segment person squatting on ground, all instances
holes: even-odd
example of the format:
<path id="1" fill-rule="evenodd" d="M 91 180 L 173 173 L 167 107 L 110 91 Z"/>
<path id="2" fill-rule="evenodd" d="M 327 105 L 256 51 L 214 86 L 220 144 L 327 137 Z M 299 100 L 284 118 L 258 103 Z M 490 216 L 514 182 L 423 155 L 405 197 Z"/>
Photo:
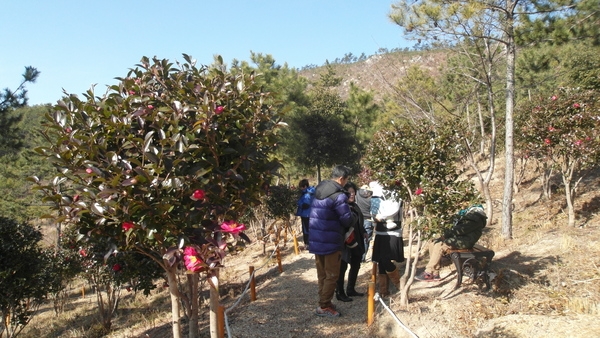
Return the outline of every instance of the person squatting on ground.
<path id="1" fill-rule="evenodd" d="M 442 256 L 451 248 L 462 249 L 472 248 L 482 235 L 482 231 L 486 224 L 487 218 L 482 205 L 478 204 L 465 209 L 460 210 L 454 217 L 454 225 L 449 229 L 445 230 L 443 236 L 429 242 L 428 246 L 430 258 L 424 272 L 415 278 L 424 281 L 440 281 L 440 264 Z"/>
<path id="2" fill-rule="evenodd" d="M 344 235 L 356 220 L 347 202 L 348 198 L 344 192 L 343 187 L 348 181 L 350 174 L 350 169 L 344 166 L 335 166 L 332 171 L 331 179 L 320 182 L 315 189 L 315 196 L 311 205 L 311 210 L 309 222 L 309 252 L 314 254 L 315 258 L 318 282 L 319 305 L 316 310 L 317 315 L 321 316 L 340 317 L 339 313 L 331 302 L 336 288 L 340 270 L 341 252 L 344 242 Z"/>
<path id="3" fill-rule="evenodd" d="M 366 262 L 366 254 L 369 248 L 369 247 L 373 232 L 373 221 L 371 213 L 371 200 L 373 192 L 368 185 L 364 185 L 356 192 L 356 203 L 360 210 L 364 219 L 363 223 L 363 227 L 365 231 L 365 236 L 364 243 L 365 253 L 362 258 L 362 262 Z"/>
<path id="4" fill-rule="evenodd" d="M 344 187 L 348 195 L 348 202 L 351 212 L 355 215 L 356 220 L 345 235 L 345 244 L 342 250 L 342 259 L 340 265 L 340 274 L 337 282 L 336 295 L 336 299 L 345 302 L 353 301 L 350 297 L 355 296 L 359 297 L 364 296 L 364 293 L 360 293 L 355 290 L 356 283 L 362 259 L 365 252 L 365 246 L 364 239 L 366 235 L 363 226 L 363 216 L 355 200 L 357 189 L 356 185 L 349 181 Z M 344 291 L 344 278 L 349 263 L 350 269 L 348 275 L 348 281 L 346 291 Z"/>
<path id="5" fill-rule="evenodd" d="M 393 261 L 400 263 L 405 261 L 404 254 L 402 232 L 402 206 L 401 201 L 396 200 L 390 192 L 384 192 L 380 185 L 374 185 L 372 204 L 372 212 L 375 223 L 375 237 L 373 245 L 372 261 L 378 263 L 378 271 L 379 275 L 378 280 L 380 296 L 385 297 L 389 295 L 389 280 L 393 283 L 399 291 L 400 287 L 400 280 L 399 269 Z"/>
<path id="6" fill-rule="evenodd" d="M 309 185 L 309 181 L 306 179 L 302 179 L 299 183 L 300 195 L 297 201 L 297 207 L 296 216 L 299 216 L 301 219 L 302 230 L 303 236 L 303 241 L 306 249 L 309 243 L 309 223 L 310 209 L 313 197 L 315 192 L 315 188 Z"/>

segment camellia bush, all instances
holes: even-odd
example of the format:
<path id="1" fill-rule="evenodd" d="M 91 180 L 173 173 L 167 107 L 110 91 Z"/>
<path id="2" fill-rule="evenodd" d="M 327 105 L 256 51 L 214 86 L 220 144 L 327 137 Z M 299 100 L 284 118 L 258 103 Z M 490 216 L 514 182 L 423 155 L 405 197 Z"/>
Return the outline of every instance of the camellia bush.
<path id="1" fill-rule="evenodd" d="M 372 175 L 372 179 L 377 180 L 384 188 L 403 200 L 404 204 L 404 211 L 409 213 L 410 217 L 402 222 L 409 228 L 409 252 L 419 252 L 423 239 L 428 239 L 442 234 L 443 230 L 452 226 L 453 216 L 460 210 L 480 200 L 472 182 L 461 178 L 458 168 L 461 157 L 460 141 L 453 130 L 422 121 L 417 123 L 394 125 L 375 134 L 367 148 L 364 161 Z M 417 254 L 411 264 L 411 257 L 408 257 L 405 266 L 405 271 L 401 279 L 400 304 L 408 306 L 408 293 L 416 272 Z M 417 238 L 416 250 L 412 250 L 414 231 Z"/>
<path id="2" fill-rule="evenodd" d="M 568 214 L 568 226 L 574 226 L 576 219 L 574 201 L 579 182 L 584 178 L 586 170 L 597 166 L 600 160 L 600 104 L 597 91 L 582 91 L 573 89 L 559 91 L 554 95 L 523 102 L 518 108 L 521 117 L 518 121 L 520 130 L 519 137 L 520 142 L 526 155 L 534 158 L 541 162 L 544 169 L 545 185 L 549 189 L 549 181 L 551 177 L 551 173 L 556 171 L 560 172 L 564 188 Z"/>
<path id="3" fill-rule="evenodd" d="M 55 285 L 48 282 L 48 276 L 54 275 L 54 271 L 49 251 L 43 249 L 40 245 L 42 235 L 39 229 L 27 223 L 22 223 L 10 218 L 0 217 L 0 313 L 1 317 L 0 328 L 0 337 L 16 337 L 30 321 L 36 311 L 46 298 L 48 293 L 55 291 Z"/>
<path id="4" fill-rule="evenodd" d="M 263 185 L 268 185 L 281 164 L 273 157 L 281 116 L 270 108 L 269 94 L 262 91 L 253 73 L 234 75 L 224 72 L 223 64 L 210 67 L 197 67 L 191 58 L 184 54 L 185 63 L 175 65 L 167 60 L 143 58 L 139 64 L 101 96 L 97 96 L 91 88 L 82 99 L 75 95 L 69 95 L 55 105 L 47 116 L 44 134 L 49 144 L 36 150 L 56 166 L 59 173 L 52 181 L 33 178 L 45 194 L 44 201 L 55 204 L 58 215 L 56 221 L 76 224 L 84 236 L 105 238 L 117 248 L 135 250 L 150 257 L 163 257 L 157 261 L 166 273 L 171 295 L 174 337 L 180 337 L 181 327 L 179 319 L 181 294 L 178 288 L 176 275 L 178 268 L 187 270 L 193 276 L 200 272 L 211 278 L 214 270 L 222 265 L 226 253 L 233 251 L 248 238 L 243 232 L 246 227 L 237 221 L 247 208 L 259 203 Z M 189 331 L 191 337 L 197 335 L 197 320 L 192 312 Z M 194 303 L 199 297 L 192 297 Z"/>

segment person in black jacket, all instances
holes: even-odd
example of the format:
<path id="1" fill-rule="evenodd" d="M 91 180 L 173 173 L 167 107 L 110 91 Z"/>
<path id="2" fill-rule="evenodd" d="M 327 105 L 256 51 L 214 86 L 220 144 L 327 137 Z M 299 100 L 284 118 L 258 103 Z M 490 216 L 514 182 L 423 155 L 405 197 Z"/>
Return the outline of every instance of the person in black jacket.
<path id="1" fill-rule="evenodd" d="M 429 243 L 429 250 L 430 258 L 428 263 L 424 272 L 415 278 L 424 281 L 440 281 L 440 262 L 442 257 L 449 248 L 465 249 L 472 248 L 481 236 L 487 221 L 487 217 L 483 209 L 482 205 L 478 204 L 465 209 L 461 210 L 455 215 L 455 219 L 453 227 L 444 231 L 444 235 Z"/>
<path id="2" fill-rule="evenodd" d="M 365 231 L 363 227 L 363 216 L 359 207 L 355 202 L 357 188 L 354 183 L 350 182 L 343 186 L 348 194 L 348 203 L 352 212 L 355 216 L 356 220 L 348 231 L 345 236 L 345 244 L 342 250 L 342 260 L 340 266 L 340 274 L 337 282 L 336 295 L 337 299 L 344 302 L 353 301 L 350 297 L 355 296 L 359 297 L 364 296 L 364 293 L 360 293 L 355 290 L 356 283 L 362 259 L 365 252 L 365 245 L 364 241 L 365 235 Z M 348 275 L 348 281 L 346 291 L 344 291 L 344 281 L 347 268 L 350 263 L 350 269 Z"/>

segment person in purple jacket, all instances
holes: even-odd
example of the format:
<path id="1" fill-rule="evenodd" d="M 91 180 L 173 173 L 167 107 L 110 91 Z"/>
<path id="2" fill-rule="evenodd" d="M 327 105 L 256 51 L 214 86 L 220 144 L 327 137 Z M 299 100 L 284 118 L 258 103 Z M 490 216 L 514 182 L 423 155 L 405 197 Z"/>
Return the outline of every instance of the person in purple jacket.
<path id="1" fill-rule="evenodd" d="M 340 165 L 333 168 L 331 179 L 320 182 L 315 189 L 315 195 L 311 205 L 311 209 L 309 221 L 309 251 L 315 255 L 318 283 L 319 304 L 315 312 L 317 316 L 339 317 L 340 315 L 331 301 L 335 292 L 340 271 L 341 253 L 344 244 L 345 234 L 356 220 L 347 202 L 348 197 L 342 187 L 349 181 L 350 168 Z"/>

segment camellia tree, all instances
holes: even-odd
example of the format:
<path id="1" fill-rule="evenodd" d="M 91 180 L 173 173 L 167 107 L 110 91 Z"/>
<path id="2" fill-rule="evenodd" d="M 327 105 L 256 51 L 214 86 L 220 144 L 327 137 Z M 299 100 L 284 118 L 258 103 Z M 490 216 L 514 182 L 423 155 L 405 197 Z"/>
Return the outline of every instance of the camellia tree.
<path id="1" fill-rule="evenodd" d="M 442 233 L 444 229 L 452 226 L 452 216 L 458 211 L 477 201 L 477 194 L 471 181 L 460 178 L 460 172 L 457 167 L 460 160 L 460 151 L 453 129 L 440 127 L 448 124 L 437 127 L 424 120 L 409 124 L 394 125 L 375 134 L 365 154 L 365 163 L 373 174 L 372 178 L 378 181 L 387 190 L 393 192 L 404 201 L 404 211 L 408 210 L 410 217 L 405 223 L 409 228 L 409 252 L 412 252 L 413 232 L 417 233 L 417 248 L 413 252 L 420 252 L 422 238 L 427 239 Z M 401 279 L 401 304 L 408 306 L 408 293 L 415 275 L 418 254 L 411 263 L 411 257 L 408 257 L 404 274 Z"/>
<path id="2" fill-rule="evenodd" d="M 39 228 L 26 223 L 22 223 L 10 218 L 0 217 L 0 338 L 8 337 L 9 338 L 16 337 L 30 321 L 32 317 L 46 298 L 47 294 L 55 291 L 56 286 L 48 277 L 54 275 L 56 270 L 51 263 L 52 258 L 49 251 L 42 248 L 40 242 L 43 236 Z"/>
<path id="3" fill-rule="evenodd" d="M 117 248 L 135 250 L 150 257 L 163 257 L 156 262 L 165 270 L 171 295 L 173 336 L 177 338 L 181 336 L 180 311 L 181 294 L 177 285 L 177 269 L 183 267 L 195 278 L 201 271 L 212 281 L 214 269 L 222 266 L 226 251 L 235 251 L 240 239 L 249 239 L 243 233 L 245 226 L 236 221 L 246 208 L 258 203 L 264 186 L 269 183 L 279 167 L 279 161 L 271 156 L 275 149 L 280 115 L 269 107 L 269 96 L 256 84 L 253 73 L 232 75 L 222 71 L 225 67 L 197 67 L 191 58 L 184 54 L 185 63 L 175 65 L 167 60 L 142 58 L 141 62 L 102 96 L 97 96 L 91 88 L 82 99 L 73 94 L 58 102 L 47 116 L 45 135 L 49 144 L 36 150 L 54 163 L 60 174 L 48 183 L 32 177 L 46 194 L 45 201 L 54 203 L 58 210 L 57 222 L 70 222 L 79 226 L 79 232 L 85 236 L 107 238 Z M 191 297 L 190 338 L 197 334 L 197 297 Z M 93 221 L 82 221 L 85 214 Z"/>
<path id="4" fill-rule="evenodd" d="M 550 173 L 556 169 L 560 172 L 564 187 L 568 213 L 568 226 L 574 226 L 576 218 L 574 206 L 574 201 L 578 184 L 584 177 L 586 170 L 597 166 L 600 160 L 600 104 L 597 91 L 582 91 L 574 90 L 561 90 L 554 95 L 524 102 L 519 107 L 521 119 L 519 140 L 527 155 L 535 158 L 542 162 L 545 171 L 544 176 L 545 186 L 549 187 Z"/>

